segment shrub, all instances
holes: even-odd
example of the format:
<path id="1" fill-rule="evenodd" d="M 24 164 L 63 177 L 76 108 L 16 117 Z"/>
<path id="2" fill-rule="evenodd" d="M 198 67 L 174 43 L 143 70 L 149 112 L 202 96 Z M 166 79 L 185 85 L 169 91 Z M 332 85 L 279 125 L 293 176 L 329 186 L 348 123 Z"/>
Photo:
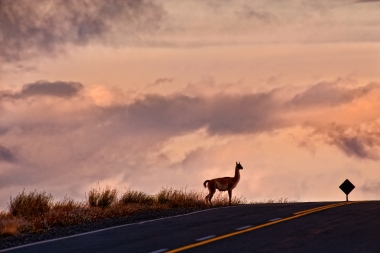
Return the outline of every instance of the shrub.
<path id="1" fill-rule="evenodd" d="M 91 189 L 89 193 L 88 202 L 90 207 L 97 207 L 106 208 L 113 204 L 117 198 L 117 193 L 116 189 L 111 190 L 111 189 L 108 185 L 102 192 L 99 186 L 97 187 L 99 188 Z"/>
<path id="2" fill-rule="evenodd" d="M 26 194 L 24 190 L 14 198 L 10 197 L 9 211 L 13 216 L 32 217 L 39 216 L 49 211 L 52 205 L 52 195 L 45 192 L 35 192 L 37 191 L 27 193 Z"/>
<path id="3" fill-rule="evenodd" d="M 129 190 L 123 194 L 120 201 L 125 204 L 135 203 L 144 204 L 153 204 L 155 200 L 154 196 L 152 196 L 140 191 L 133 191 Z"/>

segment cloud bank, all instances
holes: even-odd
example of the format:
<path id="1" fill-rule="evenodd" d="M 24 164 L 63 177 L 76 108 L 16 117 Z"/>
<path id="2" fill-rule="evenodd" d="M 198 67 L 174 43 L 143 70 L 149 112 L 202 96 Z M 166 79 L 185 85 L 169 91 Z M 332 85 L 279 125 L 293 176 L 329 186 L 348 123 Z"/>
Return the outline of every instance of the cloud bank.
<path id="1" fill-rule="evenodd" d="M 42 81 L 24 85 L 20 91 L 0 91 L 2 114 L 17 113 L 17 109 L 24 109 L 22 104 L 28 104 L 32 108 L 50 107 L 53 111 L 59 108 L 69 112 L 77 106 L 76 115 L 87 115 L 82 119 L 89 119 L 102 122 L 108 122 L 107 127 L 124 128 L 117 134 L 128 135 L 132 133 L 140 133 L 170 137 L 184 134 L 206 128 L 208 135 L 228 135 L 251 134 L 262 132 L 267 132 L 297 125 L 311 126 L 315 128 L 315 134 L 323 134 L 330 139 L 331 144 L 338 146 L 347 154 L 365 158 L 375 158 L 364 154 L 364 147 L 372 148 L 378 145 L 376 133 L 380 130 L 369 123 L 377 121 L 377 113 L 366 124 L 367 128 L 361 126 L 360 116 L 352 115 L 354 123 L 348 124 L 338 124 L 335 119 L 330 119 L 328 115 L 334 115 L 338 112 L 342 113 L 342 117 L 346 117 L 347 110 L 361 102 L 368 102 L 368 113 L 372 112 L 373 100 L 377 99 L 380 92 L 380 84 L 372 83 L 358 87 L 349 88 L 342 86 L 338 80 L 329 82 L 320 82 L 292 95 L 286 87 L 273 89 L 269 91 L 245 94 L 238 94 L 218 93 L 206 96 L 198 95 L 189 95 L 178 93 L 165 96 L 152 94 L 137 97 L 131 102 L 125 104 L 115 103 L 99 106 L 83 84 L 76 82 L 66 82 L 58 81 L 54 82 Z M 9 123 L 7 132 L 16 126 L 9 122 L 3 122 L 2 130 Z M 35 110 L 36 118 L 44 118 L 43 111 Z M 317 117 L 321 112 L 326 116 L 323 122 Z M 60 122 L 52 118 L 51 123 L 59 126 Z M 28 98 L 39 97 L 38 100 L 29 101 Z M 155 82 L 172 80 L 165 78 Z M 67 100 L 53 100 L 63 98 Z M 22 124 L 29 124 L 26 120 Z"/>
<path id="2" fill-rule="evenodd" d="M 0 0 L 0 57 L 3 63 L 13 63 L 40 56 L 55 56 L 65 52 L 68 47 L 82 47 L 96 45 L 119 47 L 167 47 L 177 48 L 272 43 L 321 43 L 344 42 L 378 42 L 380 38 L 377 34 L 378 14 L 366 3 L 375 1 L 321 1 L 314 3 L 299 1 L 273 2 L 269 4 L 265 1 L 179 1 L 111 0 L 98 1 L 82 0 L 61 0 L 53 1 L 43 0 L 33 3 L 20 0 Z M 349 14 L 357 8 L 357 2 L 361 2 L 366 9 L 354 16 Z M 369 21 L 368 16 L 373 17 Z"/>
<path id="3" fill-rule="evenodd" d="M 0 162 L 2 166 L 0 173 L 0 187 L 2 191 L 11 187 L 21 189 L 28 185 L 49 185 L 49 187 L 66 187 L 65 193 L 75 196 L 86 191 L 83 187 L 103 179 L 113 178 L 110 184 L 116 184 L 115 179 L 128 185 L 138 178 L 141 184 L 148 185 L 152 183 L 145 175 L 156 175 L 190 170 L 193 176 L 204 173 L 199 165 L 212 166 L 202 155 L 209 152 L 206 146 L 232 139 L 239 139 L 251 136 L 269 135 L 284 132 L 301 132 L 300 127 L 306 133 L 297 138 L 301 142 L 334 147 L 347 157 L 353 159 L 375 161 L 379 159 L 378 153 L 380 146 L 379 109 L 380 93 L 379 84 L 374 83 L 353 87 L 343 86 L 339 80 L 316 83 L 300 89 L 285 87 L 253 93 L 232 94 L 228 93 L 216 93 L 209 95 L 188 95 L 186 91 L 167 95 L 146 94 L 124 102 L 110 100 L 113 92 L 120 96 L 122 92 L 103 88 L 102 93 L 95 96 L 91 88 L 77 82 L 50 81 L 40 81 L 24 85 L 19 91 L 1 91 L 0 102 Z M 230 150 L 225 156 L 239 157 L 242 151 L 239 147 L 236 152 Z M 107 103 L 98 103 L 102 95 L 107 94 Z M 353 113 L 362 107 L 366 109 L 361 114 Z M 227 151 L 214 149 L 214 155 Z M 4 200 L 9 198 L 8 194 L 0 197 Z M 66 182 L 71 182 L 69 189 Z M 183 155 L 173 155 L 179 152 Z M 225 161 L 219 157 L 218 161 Z"/>
<path id="4" fill-rule="evenodd" d="M 113 0 L 95 1 L 83 0 L 79 1 L 73 0 L 65 0 L 51 1 L 45 0 L 33 2 L 18 0 L 0 0 L 0 7 L 0 56 L 3 61 L 10 62 L 16 61 L 40 54 L 54 55 L 63 51 L 66 45 L 85 46 L 91 43 L 110 43 L 114 45 L 123 44 L 125 40 L 129 41 L 147 33 L 152 33 L 157 28 L 165 13 L 161 7 L 153 1 L 137 0 Z M 122 41 L 116 36 L 119 34 L 127 35 Z"/>

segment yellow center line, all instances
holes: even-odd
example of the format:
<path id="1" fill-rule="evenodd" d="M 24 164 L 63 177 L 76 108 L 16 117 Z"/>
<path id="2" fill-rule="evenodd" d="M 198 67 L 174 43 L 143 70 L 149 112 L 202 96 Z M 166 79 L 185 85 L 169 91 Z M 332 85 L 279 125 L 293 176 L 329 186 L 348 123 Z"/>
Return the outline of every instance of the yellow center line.
<path id="1" fill-rule="evenodd" d="M 300 217 L 316 212 L 336 207 L 355 203 L 359 203 L 359 201 L 357 202 L 344 202 L 336 204 L 329 205 L 316 208 L 309 209 L 304 211 L 295 213 L 294 215 L 289 217 L 274 221 L 263 224 L 253 227 L 223 235 L 219 236 L 199 242 L 171 250 L 165 252 L 169 253 L 173 253 L 178 252 L 185 250 L 203 245 L 220 240 L 241 234 L 269 226 L 282 222 Z"/>
<path id="2" fill-rule="evenodd" d="M 334 208 L 336 207 L 352 204 L 357 202 L 349 202 L 341 205 L 337 205 L 328 207 L 322 207 L 317 209 L 311 210 L 305 210 L 305 211 L 295 215 L 300 215 L 307 214 L 320 211 L 327 209 Z"/>
<path id="3" fill-rule="evenodd" d="M 348 203 L 352 203 L 350 202 L 340 202 L 342 203 L 337 203 L 325 206 L 313 208 L 314 209 L 305 210 L 297 212 L 294 213 L 294 215 L 300 214 L 303 213 L 312 211 L 322 209 L 329 207 L 335 207 L 347 204 Z"/>

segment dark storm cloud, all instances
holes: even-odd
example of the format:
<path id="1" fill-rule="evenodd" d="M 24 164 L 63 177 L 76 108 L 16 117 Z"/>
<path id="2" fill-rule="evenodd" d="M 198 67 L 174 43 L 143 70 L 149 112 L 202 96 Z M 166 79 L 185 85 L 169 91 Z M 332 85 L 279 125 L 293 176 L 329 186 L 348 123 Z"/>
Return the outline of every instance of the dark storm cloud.
<path id="1" fill-rule="evenodd" d="M 34 96 L 52 96 L 66 98 L 72 97 L 76 95 L 83 87 L 82 83 L 74 82 L 64 82 L 60 81 L 54 82 L 43 81 L 39 81 L 34 83 L 28 84 L 23 86 L 22 91 L 15 93 L 0 92 L 0 98 L 14 98 L 12 99 L 24 98 Z"/>
<path id="2" fill-rule="evenodd" d="M 7 162 L 11 163 L 16 161 L 16 158 L 14 153 L 10 150 L 5 147 L 0 145 L 0 162 Z"/>
<path id="3" fill-rule="evenodd" d="M 162 18 L 164 14 L 164 10 L 153 1 L 137 0 L 57 0 L 53 1 L 47 0 L 34 1 L 12 0 L 0 0 L 0 57 L 9 62 L 19 60 L 31 55 L 40 53 L 53 54 L 58 51 L 62 51 L 62 46 L 69 44 L 84 46 L 91 42 L 121 44 L 125 41 L 114 41 L 110 39 L 119 34 L 127 34 L 129 38 L 133 37 L 138 33 L 151 32 L 158 27 L 159 22 Z"/>
<path id="4" fill-rule="evenodd" d="M 321 82 L 314 85 L 307 89 L 306 91 L 297 94 L 286 104 L 289 106 L 297 107 L 301 109 L 304 107 L 335 106 L 351 102 L 355 99 L 367 95 L 376 89 L 380 89 L 380 85 L 375 83 L 371 83 L 361 87 L 349 89 L 338 85 L 336 81 L 334 82 Z"/>

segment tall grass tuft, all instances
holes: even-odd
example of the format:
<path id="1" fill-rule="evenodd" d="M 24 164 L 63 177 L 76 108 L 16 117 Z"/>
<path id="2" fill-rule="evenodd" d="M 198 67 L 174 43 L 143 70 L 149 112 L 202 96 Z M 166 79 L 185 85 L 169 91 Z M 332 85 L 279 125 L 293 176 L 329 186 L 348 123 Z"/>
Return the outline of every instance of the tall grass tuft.
<path id="1" fill-rule="evenodd" d="M 159 204 L 165 204 L 172 208 L 181 207 L 200 207 L 205 206 L 205 204 L 203 194 L 200 193 L 195 191 L 186 192 L 186 190 L 174 190 L 171 188 L 163 188 L 156 196 Z"/>
<path id="2" fill-rule="evenodd" d="M 103 190 L 100 189 L 100 185 L 96 188 L 92 188 L 89 193 L 88 196 L 88 203 L 90 207 L 97 207 L 106 208 L 112 205 L 117 199 L 117 193 L 116 189 L 112 189 L 108 186 Z"/>
<path id="3" fill-rule="evenodd" d="M 135 203 L 136 204 L 145 204 L 149 205 L 154 203 L 155 201 L 155 200 L 154 196 L 146 194 L 146 193 L 139 191 L 135 191 L 127 190 L 121 197 L 120 202 L 121 202 L 126 205 Z"/>
<path id="4" fill-rule="evenodd" d="M 41 192 L 36 191 L 27 193 L 26 194 L 24 190 L 14 198 L 10 197 L 9 211 L 13 216 L 34 217 L 39 216 L 49 211 L 52 205 L 53 199 L 51 194 L 47 194 L 45 191 Z"/>

